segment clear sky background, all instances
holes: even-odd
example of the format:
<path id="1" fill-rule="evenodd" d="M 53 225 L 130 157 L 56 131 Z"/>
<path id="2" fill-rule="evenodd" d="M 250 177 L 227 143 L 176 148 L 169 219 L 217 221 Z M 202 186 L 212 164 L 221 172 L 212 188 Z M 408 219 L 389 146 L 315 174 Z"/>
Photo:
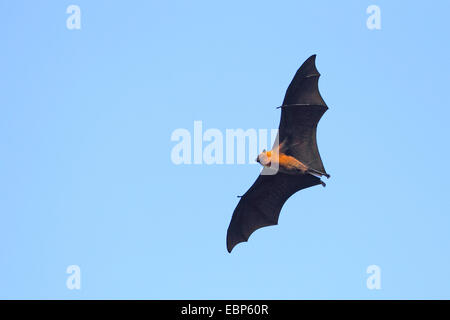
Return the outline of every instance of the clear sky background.
<path id="1" fill-rule="evenodd" d="M 79 299 L 102 298 L 194 299 L 245 298 L 280 299 L 347 298 L 366 299 L 395 298 L 450 298 L 450 238 L 449 153 L 450 84 L 449 1 L 440 1 L 184 1 L 3 1 L 0 5 L 0 298 L 44 298 Z M 239 194 L 243 194 L 259 174 L 258 165 L 173 165 L 171 133 L 179 127 L 192 131 L 194 120 L 202 120 L 204 129 L 277 128 L 279 119 L 279 107 L 291 78 L 304 60 L 315 53 L 320 74 L 319 89 L 329 108 L 318 127 L 318 141 L 322 159 L 331 177 L 325 188 L 318 186 L 297 193 L 283 207 L 278 226 L 256 230 L 248 243 L 240 244 L 228 255 L 225 244 L 226 231 Z M 81 6 L 81 30 L 66 29 L 67 8 L 71 3 Z M 368 30 L 366 8 L 373 3 L 381 8 L 381 30 Z M 68 290 L 66 269 L 70 264 L 81 267 L 81 290 Z M 366 267 L 375 264 L 381 268 L 381 290 L 368 290 Z"/>

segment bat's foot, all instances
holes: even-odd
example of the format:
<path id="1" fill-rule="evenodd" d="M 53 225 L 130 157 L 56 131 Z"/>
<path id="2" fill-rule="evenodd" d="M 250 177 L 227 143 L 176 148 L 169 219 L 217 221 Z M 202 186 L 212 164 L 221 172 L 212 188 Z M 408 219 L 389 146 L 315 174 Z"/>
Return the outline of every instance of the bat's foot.
<path id="1" fill-rule="evenodd" d="M 320 181 L 321 185 L 324 187 L 326 187 L 326 183 L 325 183 L 322 181 Z"/>
<path id="2" fill-rule="evenodd" d="M 313 175 L 321 177 L 321 176 L 325 176 L 328 180 L 330 177 L 330 175 L 326 173 L 310 168 L 306 171 L 309 173 Z"/>

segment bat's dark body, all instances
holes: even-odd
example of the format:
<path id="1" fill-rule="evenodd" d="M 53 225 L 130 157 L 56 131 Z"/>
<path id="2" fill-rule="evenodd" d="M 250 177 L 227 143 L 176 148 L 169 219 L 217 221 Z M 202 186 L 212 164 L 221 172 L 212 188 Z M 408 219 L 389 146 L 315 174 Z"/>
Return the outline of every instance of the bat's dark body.
<path id="1" fill-rule="evenodd" d="M 310 168 L 313 172 L 317 172 L 328 177 L 320 157 L 316 140 L 316 130 L 318 122 L 328 108 L 321 96 L 318 89 L 318 80 L 320 75 L 315 66 L 315 54 L 304 62 L 297 72 L 288 88 L 283 102 L 278 137 L 281 153 L 293 157 Z M 277 224 L 281 209 L 288 198 L 298 191 L 316 185 L 323 184 L 320 178 L 315 175 L 308 173 L 290 174 L 279 171 L 274 174 L 267 174 L 270 169 L 265 167 L 255 182 L 241 198 L 233 214 L 227 233 L 227 248 L 229 252 L 239 243 L 247 241 L 250 235 L 259 228 Z"/>

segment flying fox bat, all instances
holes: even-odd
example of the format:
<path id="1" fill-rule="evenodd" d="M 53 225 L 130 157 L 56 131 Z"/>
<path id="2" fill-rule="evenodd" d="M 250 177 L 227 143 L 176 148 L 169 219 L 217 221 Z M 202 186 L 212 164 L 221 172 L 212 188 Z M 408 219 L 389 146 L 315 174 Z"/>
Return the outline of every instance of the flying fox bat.
<path id="1" fill-rule="evenodd" d="M 320 75 L 315 65 L 315 54 L 305 61 L 296 73 L 286 92 L 282 107 L 278 135 L 271 151 L 263 151 L 255 160 L 263 166 L 263 170 L 249 190 L 243 195 L 233 213 L 227 233 L 227 249 L 229 253 L 239 242 L 246 242 L 254 231 L 265 226 L 277 225 L 280 212 L 287 199 L 298 191 L 307 188 L 317 185 L 326 186 L 320 176 L 330 177 L 325 170 L 318 149 L 316 139 L 316 129 L 319 121 L 328 108 L 321 96 L 318 89 L 318 80 Z"/>

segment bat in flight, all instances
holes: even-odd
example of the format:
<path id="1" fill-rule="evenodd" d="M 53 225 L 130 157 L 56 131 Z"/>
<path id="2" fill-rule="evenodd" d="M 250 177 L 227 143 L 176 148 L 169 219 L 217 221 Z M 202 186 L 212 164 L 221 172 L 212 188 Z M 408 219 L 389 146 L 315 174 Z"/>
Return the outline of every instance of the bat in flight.
<path id="1" fill-rule="evenodd" d="M 246 242 L 252 233 L 259 228 L 278 224 L 278 219 L 282 207 L 289 197 L 300 190 L 317 185 L 326 186 L 321 179 L 322 176 L 329 177 L 324 168 L 318 149 L 316 139 L 316 129 L 319 121 L 328 108 L 321 96 L 318 89 L 318 80 L 320 75 L 315 65 L 315 54 L 305 61 L 296 73 L 286 92 L 281 109 L 281 117 L 278 134 L 276 141 L 271 151 L 262 151 L 256 160 L 263 166 L 263 170 L 249 190 L 243 195 L 233 213 L 227 233 L 227 249 L 229 253 L 239 242 Z"/>

